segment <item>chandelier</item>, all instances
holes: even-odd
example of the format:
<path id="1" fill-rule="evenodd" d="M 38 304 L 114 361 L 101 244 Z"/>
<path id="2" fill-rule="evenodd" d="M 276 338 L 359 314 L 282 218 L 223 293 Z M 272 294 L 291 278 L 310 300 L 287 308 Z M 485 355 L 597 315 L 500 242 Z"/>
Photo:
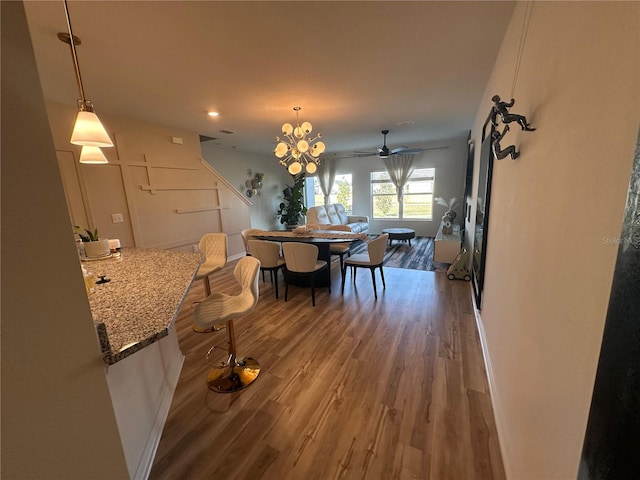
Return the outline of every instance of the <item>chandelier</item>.
<path id="1" fill-rule="evenodd" d="M 323 136 L 319 132 L 315 138 L 306 137 L 312 132 L 312 125 L 308 122 L 299 123 L 299 112 L 302 107 L 292 107 L 296 114 L 296 125 L 295 129 L 290 123 L 283 124 L 282 128 L 283 138 L 275 137 L 276 142 L 279 142 L 274 151 L 275 156 L 280 159 L 280 164 L 288 169 L 290 175 L 298 175 L 304 168 L 307 173 L 311 174 L 315 173 L 320 162 L 319 155 L 325 151 L 325 144 L 319 140 Z"/>

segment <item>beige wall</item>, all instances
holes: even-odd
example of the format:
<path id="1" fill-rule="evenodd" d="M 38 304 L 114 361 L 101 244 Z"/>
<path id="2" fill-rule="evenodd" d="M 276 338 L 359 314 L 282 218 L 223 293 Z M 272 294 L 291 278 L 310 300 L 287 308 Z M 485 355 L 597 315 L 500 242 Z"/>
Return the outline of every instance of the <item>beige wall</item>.
<path id="1" fill-rule="evenodd" d="M 2 26 L 2 176 L 2 300 L 1 309 L 2 331 L 2 468 L 0 476 L 4 479 L 123 479 L 128 475 L 95 331 L 85 291 L 56 158 L 23 9 L 22 2 L 0 2 Z"/>
<path id="2" fill-rule="evenodd" d="M 117 146 L 102 149 L 110 163 L 106 165 L 84 165 L 77 162 L 81 148 L 68 143 L 76 111 L 73 106 L 50 102 L 47 108 L 59 162 L 64 175 L 64 184 L 74 223 L 83 223 L 74 213 L 83 213 L 90 228 L 98 228 L 101 236 L 120 239 L 123 246 L 188 250 L 206 233 L 223 231 L 229 235 L 229 256 L 235 256 L 244 251 L 238 232 L 249 226 L 249 202 L 202 161 L 199 138 L 196 133 L 177 128 L 158 125 L 133 119 L 99 114 Z M 124 223 L 114 223 L 111 216 L 115 213 L 123 213 Z M 181 138 L 182 144 L 172 143 L 172 137 Z"/>
<path id="3" fill-rule="evenodd" d="M 512 111 L 526 115 L 537 131 L 523 132 L 513 125 L 502 146 L 514 143 L 521 151 L 520 159 L 497 161 L 494 167 L 485 284 L 481 324 L 490 367 L 493 397 L 507 472 L 512 479 L 572 479 L 576 478 L 595 374 L 619 237 L 640 116 L 640 3 L 630 2 L 535 2 L 520 62 L 518 54 L 527 3 L 521 2 L 516 7 L 476 119 L 473 134 L 479 146 L 481 126 L 489 112 L 491 95 L 517 99 Z M 514 88 L 514 74 L 520 65 Z"/>

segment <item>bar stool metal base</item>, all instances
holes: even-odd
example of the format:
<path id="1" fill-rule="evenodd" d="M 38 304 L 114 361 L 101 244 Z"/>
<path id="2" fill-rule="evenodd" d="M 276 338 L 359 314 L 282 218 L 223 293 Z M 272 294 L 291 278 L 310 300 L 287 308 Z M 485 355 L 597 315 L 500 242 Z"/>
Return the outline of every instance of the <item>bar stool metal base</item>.
<path id="1" fill-rule="evenodd" d="M 209 333 L 222 330 L 226 328 L 226 326 L 224 323 L 220 323 L 208 328 L 201 328 L 194 324 L 192 327 L 192 330 L 197 333 Z"/>
<path id="2" fill-rule="evenodd" d="M 257 360 L 250 358 L 234 361 L 226 365 L 212 368 L 209 372 L 206 381 L 208 388 L 213 391 L 221 393 L 230 393 L 238 391 L 250 385 L 258 376 L 260 372 L 260 366 Z"/>

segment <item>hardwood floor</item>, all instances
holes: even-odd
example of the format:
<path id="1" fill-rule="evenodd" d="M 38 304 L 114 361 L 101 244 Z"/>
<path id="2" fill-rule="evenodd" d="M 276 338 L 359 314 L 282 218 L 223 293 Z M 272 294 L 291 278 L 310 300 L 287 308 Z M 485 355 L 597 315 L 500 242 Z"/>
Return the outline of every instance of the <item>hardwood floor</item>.
<path id="1" fill-rule="evenodd" d="M 225 345 L 226 331 L 199 335 L 191 330 L 192 302 L 204 297 L 203 281 L 194 282 L 176 322 L 181 350 L 187 356 L 155 459 L 150 479 L 370 479 L 505 479 L 468 283 L 447 281 L 444 273 L 385 268 L 386 290 L 382 290 L 378 275 L 378 302 L 374 301 L 370 275 L 359 274 L 355 286 L 348 275 L 343 297 L 340 293 L 339 268 L 334 260 L 332 267 L 333 290 L 317 289 L 316 308 L 311 307 L 310 290 L 291 286 L 286 304 L 282 294 L 277 301 L 267 274 L 266 282 L 260 281 L 260 301 L 249 316 L 235 320 L 238 354 L 258 359 L 263 370 L 254 384 L 236 394 L 218 394 L 207 389 L 205 379 L 208 369 L 204 356 L 212 344 Z M 237 292 L 231 274 L 235 261 L 210 277 L 213 291 Z M 225 359 L 225 351 L 216 350 L 215 363 Z"/>

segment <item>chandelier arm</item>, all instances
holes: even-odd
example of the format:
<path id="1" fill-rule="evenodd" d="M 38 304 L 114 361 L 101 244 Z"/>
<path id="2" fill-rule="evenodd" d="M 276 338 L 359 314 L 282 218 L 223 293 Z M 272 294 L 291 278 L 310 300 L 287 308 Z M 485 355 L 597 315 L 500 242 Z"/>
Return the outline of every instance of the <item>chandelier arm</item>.
<path id="1" fill-rule="evenodd" d="M 72 30 L 71 22 L 69 13 L 68 8 L 67 0 L 64 0 L 64 7 L 67 24 L 70 38 L 69 41 L 76 77 L 78 87 L 83 106 L 86 102 L 83 85 L 75 45 L 75 41 L 74 36 Z"/>

